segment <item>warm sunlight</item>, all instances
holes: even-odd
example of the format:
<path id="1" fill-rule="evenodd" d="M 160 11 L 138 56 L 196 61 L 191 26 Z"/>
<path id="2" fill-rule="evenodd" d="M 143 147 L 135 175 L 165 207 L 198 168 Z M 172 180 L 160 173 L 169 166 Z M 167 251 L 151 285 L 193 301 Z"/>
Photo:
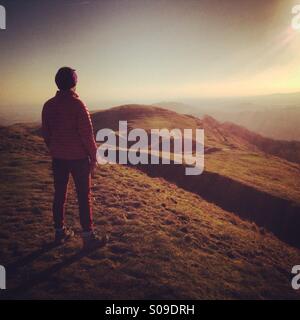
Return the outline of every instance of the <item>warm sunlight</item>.
<path id="1" fill-rule="evenodd" d="M 171 1 L 148 2 L 145 9 L 145 4 L 121 2 L 117 5 L 112 2 L 92 1 L 82 2 L 74 0 L 62 3 L 45 4 L 40 10 L 46 14 L 47 28 L 41 17 L 34 17 L 39 4 L 31 4 L 25 14 L 10 9 L 10 24 L 5 32 L 1 32 L 1 71 L 6 74 L 5 80 L 0 78 L 1 101 L 0 107 L 3 112 L 10 105 L 38 106 L 44 96 L 51 96 L 55 88 L 52 84 L 52 75 L 60 65 L 72 65 L 82 77 L 78 87 L 93 109 L 102 106 L 109 101 L 147 101 L 174 100 L 180 98 L 236 96 L 291 92 L 299 90 L 299 64 L 300 32 L 291 28 L 291 15 L 292 1 L 259 4 L 259 9 L 251 2 L 228 4 L 219 8 L 214 0 L 210 3 Z M 11 64 L 15 66 L 14 72 L 9 71 Z M 20 7 L 25 8 L 25 4 L 19 3 Z M 80 23 L 77 23 L 80 11 Z"/>
<path id="2" fill-rule="evenodd" d="M 157 318 L 202 319 L 204 305 L 210 315 L 227 305 L 231 318 L 234 312 L 242 317 L 229 300 L 300 300 L 300 0 L 0 0 L 0 300 L 74 300 L 79 309 L 79 300 L 96 300 L 96 316 L 100 319 L 147 319 L 150 314 Z M 205 300 L 223 300 L 216 308 Z M 260 314 L 251 306 L 250 311 Z"/>

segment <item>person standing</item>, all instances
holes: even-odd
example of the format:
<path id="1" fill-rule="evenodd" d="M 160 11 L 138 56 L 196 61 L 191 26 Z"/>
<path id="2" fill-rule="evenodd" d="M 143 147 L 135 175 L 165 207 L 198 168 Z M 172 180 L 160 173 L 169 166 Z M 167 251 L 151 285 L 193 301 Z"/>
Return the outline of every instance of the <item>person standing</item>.
<path id="1" fill-rule="evenodd" d="M 97 147 L 95 141 L 91 119 L 88 110 L 75 91 L 78 77 L 74 69 L 68 67 L 64 67 L 59 69 L 55 77 L 55 81 L 58 88 L 56 95 L 45 103 L 42 112 L 42 135 L 52 158 L 52 166 L 54 183 L 53 215 L 55 231 L 55 242 L 59 243 L 63 243 L 74 235 L 73 231 L 65 225 L 65 204 L 67 195 L 69 176 L 72 175 L 75 185 L 78 200 L 83 243 L 84 247 L 99 245 L 106 240 L 106 236 L 101 238 L 94 232 L 91 198 L 91 175 L 92 177 L 97 164 L 96 157 Z"/>

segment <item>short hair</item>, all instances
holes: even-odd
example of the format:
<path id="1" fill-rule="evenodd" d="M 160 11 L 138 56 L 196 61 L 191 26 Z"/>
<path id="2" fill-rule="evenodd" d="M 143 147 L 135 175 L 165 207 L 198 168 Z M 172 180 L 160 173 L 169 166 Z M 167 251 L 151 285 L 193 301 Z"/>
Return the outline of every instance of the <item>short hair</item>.
<path id="1" fill-rule="evenodd" d="M 68 90 L 76 86 L 77 82 L 77 77 L 76 70 L 69 67 L 63 67 L 59 69 L 55 77 L 55 81 L 57 86 L 59 90 Z"/>

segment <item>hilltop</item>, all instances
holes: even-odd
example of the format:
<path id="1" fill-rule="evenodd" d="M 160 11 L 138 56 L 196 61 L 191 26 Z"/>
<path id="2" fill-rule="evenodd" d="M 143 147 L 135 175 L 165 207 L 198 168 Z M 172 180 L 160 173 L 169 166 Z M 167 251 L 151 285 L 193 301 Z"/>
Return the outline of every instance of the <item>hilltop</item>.
<path id="1" fill-rule="evenodd" d="M 169 128 L 188 128 L 205 127 L 206 145 L 211 151 L 206 157 L 205 174 L 190 180 L 182 179 L 182 166 L 142 166 L 136 167 L 116 165 L 99 166 L 93 184 L 95 221 L 97 230 L 111 234 L 111 241 L 106 247 L 90 252 L 81 252 L 79 236 L 65 246 L 53 247 L 49 244 L 53 236 L 51 210 L 52 184 L 49 158 L 36 125 L 17 125 L 0 128 L 1 174 L 0 245 L 1 243 L 0 262 L 8 268 L 8 287 L 12 298 L 42 298 L 155 299 L 233 299 L 299 298 L 299 294 L 290 288 L 291 268 L 300 261 L 300 252 L 296 245 L 299 238 L 286 238 L 285 230 L 269 223 L 282 219 L 283 209 L 292 216 L 300 203 L 299 164 L 265 152 L 243 135 L 208 117 L 202 119 L 169 111 L 161 108 L 135 105 L 123 106 L 92 114 L 95 130 L 106 127 L 116 129 L 119 120 L 128 120 L 130 128 L 138 127 L 146 129 L 162 127 Z M 78 212 L 72 188 L 67 208 L 67 219 L 75 226 L 75 230 L 79 235 Z M 285 228 L 289 229 L 298 225 L 296 221 L 286 221 Z M 283 206 L 278 212 L 278 204 Z"/>

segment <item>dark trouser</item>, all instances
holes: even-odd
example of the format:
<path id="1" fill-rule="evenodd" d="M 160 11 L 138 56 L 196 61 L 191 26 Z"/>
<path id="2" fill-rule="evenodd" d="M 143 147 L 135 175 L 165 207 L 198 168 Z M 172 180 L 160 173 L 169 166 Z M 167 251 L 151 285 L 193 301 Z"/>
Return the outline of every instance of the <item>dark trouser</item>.
<path id="1" fill-rule="evenodd" d="M 90 232 L 93 228 L 91 201 L 91 186 L 90 163 L 89 159 L 87 157 L 86 159 L 74 160 L 53 159 L 52 165 L 54 180 L 54 189 L 55 189 L 53 205 L 53 211 L 54 225 L 57 230 L 64 226 L 64 216 L 65 212 L 64 207 L 66 199 L 68 186 L 69 176 L 71 173 L 75 184 L 79 206 L 80 220 L 83 232 Z"/>

